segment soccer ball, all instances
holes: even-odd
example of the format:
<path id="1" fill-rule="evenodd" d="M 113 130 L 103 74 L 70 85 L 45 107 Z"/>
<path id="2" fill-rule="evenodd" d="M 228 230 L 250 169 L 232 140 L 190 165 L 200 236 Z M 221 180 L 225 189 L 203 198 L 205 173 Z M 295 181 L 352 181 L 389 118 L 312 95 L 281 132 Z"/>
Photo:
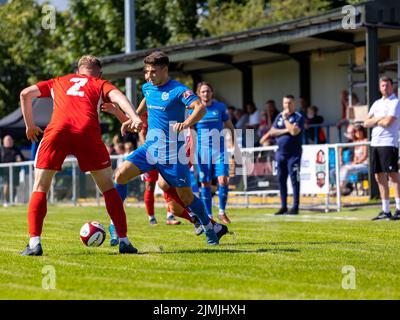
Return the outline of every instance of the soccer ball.
<path id="1" fill-rule="evenodd" d="M 103 226 L 103 225 L 96 221 L 92 221 L 85 223 L 80 230 L 80 238 L 84 245 L 91 247 L 97 247 L 101 245 L 104 241 L 106 237 L 106 232 Z"/>

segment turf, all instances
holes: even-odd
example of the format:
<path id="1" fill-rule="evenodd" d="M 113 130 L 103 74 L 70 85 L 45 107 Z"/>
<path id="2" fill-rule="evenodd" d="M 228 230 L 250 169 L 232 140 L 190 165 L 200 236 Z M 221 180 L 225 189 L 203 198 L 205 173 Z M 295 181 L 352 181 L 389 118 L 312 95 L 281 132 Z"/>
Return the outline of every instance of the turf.
<path id="1" fill-rule="evenodd" d="M 233 222 L 229 227 L 233 233 L 223 237 L 219 247 L 211 247 L 206 245 L 204 236 L 195 237 L 193 227 L 186 222 L 179 226 L 168 226 L 164 224 L 164 210 L 158 209 L 157 214 L 160 225 L 152 226 L 148 224 L 144 209 L 127 208 L 129 236 L 141 254 L 130 256 L 117 254 L 117 248 L 108 246 L 108 238 L 100 248 L 87 248 L 79 241 L 79 229 L 87 220 L 97 220 L 108 227 L 108 219 L 103 208 L 78 207 L 74 208 L 49 206 L 49 212 L 45 222 L 43 239 L 44 257 L 22 257 L 18 255 L 27 243 L 26 207 L 0 208 L 0 299 L 258 299 L 400 299 L 400 221 L 383 221 L 373 222 L 368 219 L 376 215 L 377 209 L 360 209 L 338 213 L 304 213 L 297 217 L 274 217 L 271 209 L 230 209 L 229 214 Z M 44 266 L 53 266 L 56 273 L 55 290 L 46 290 L 42 288 Z M 342 271 L 343 266 L 355 267 L 355 289 L 346 290 L 341 287 L 345 275 Z"/>

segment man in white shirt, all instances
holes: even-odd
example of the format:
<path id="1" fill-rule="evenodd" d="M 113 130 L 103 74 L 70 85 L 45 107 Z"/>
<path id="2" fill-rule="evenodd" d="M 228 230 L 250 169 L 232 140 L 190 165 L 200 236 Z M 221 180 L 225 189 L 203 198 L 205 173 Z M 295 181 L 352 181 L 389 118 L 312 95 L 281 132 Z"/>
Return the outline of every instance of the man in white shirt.
<path id="1" fill-rule="evenodd" d="M 399 154 L 398 149 L 398 144 L 400 124 L 400 104 L 398 99 L 393 92 L 393 82 L 391 78 L 387 77 L 381 77 L 379 83 L 380 90 L 382 98 L 374 102 L 368 114 L 368 118 L 364 123 L 364 127 L 373 127 L 371 141 L 371 172 L 374 173 L 379 189 L 382 202 L 382 212 L 372 220 L 400 220 L 400 177 L 398 165 Z M 392 217 L 390 209 L 389 191 L 388 176 L 394 186 L 396 207 L 395 213 Z"/>

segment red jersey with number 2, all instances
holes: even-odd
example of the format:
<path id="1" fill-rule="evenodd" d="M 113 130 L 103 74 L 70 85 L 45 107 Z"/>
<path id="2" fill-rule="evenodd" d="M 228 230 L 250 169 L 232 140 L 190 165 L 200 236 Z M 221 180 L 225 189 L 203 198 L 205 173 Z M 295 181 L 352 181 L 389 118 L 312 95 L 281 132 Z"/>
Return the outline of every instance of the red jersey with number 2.
<path id="1" fill-rule="evenodd" d="M 51 120 L 47 128 L 49 130 L 67 130 L 71 132 L 80 133 L 92 130 L 100 131 L 100 120 L 99 122 L 100 107 L 110 91 L 117 89 L 108 81 L 85 75 L 73 74 L 64 76 L 52 79 L 47 81 L 39 82 L 37 85 L 41 93 L 41 97 L 52 97 L 54 101 L 54 108 Z"/>
<path id="2" fill-rule="evenodd" d="M 116 88 L 108 81 L 84 75 L 72 74 L 52 79 L 47 81 L 39 82 L 37 85 L 41 93 L 41 97 L 53 97 L 53 102 L 54 108 L 51 120 L 45 131 L 37 152 L 35 160 L 35 168 L 60 171 L 65 158 L 69 155 L 73 155 L 77 158 L 81 171 L 91 171 L 100 170 L 109 167 L 111 164 L 110 158 L 106 148 L 101 138 L 101 134 L 99 116 L 101 104 L 107 99 L 108 93 Z"/>

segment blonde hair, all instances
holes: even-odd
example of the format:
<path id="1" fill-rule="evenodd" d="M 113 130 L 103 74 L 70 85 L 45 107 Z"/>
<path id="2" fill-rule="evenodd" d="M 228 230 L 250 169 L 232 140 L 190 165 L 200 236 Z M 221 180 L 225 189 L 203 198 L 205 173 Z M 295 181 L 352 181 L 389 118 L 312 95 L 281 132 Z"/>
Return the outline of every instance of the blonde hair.
<path id="1" fill-rule="evenodd" d="M 78 64 L 78 68 L 81 68 L 79 67 L 84 66 L 90 68 L 96 67 L 100 69 L 102 68 L 102 65 L 100 59 L 92 55 L 83 55 L 79 60 Z"/>

